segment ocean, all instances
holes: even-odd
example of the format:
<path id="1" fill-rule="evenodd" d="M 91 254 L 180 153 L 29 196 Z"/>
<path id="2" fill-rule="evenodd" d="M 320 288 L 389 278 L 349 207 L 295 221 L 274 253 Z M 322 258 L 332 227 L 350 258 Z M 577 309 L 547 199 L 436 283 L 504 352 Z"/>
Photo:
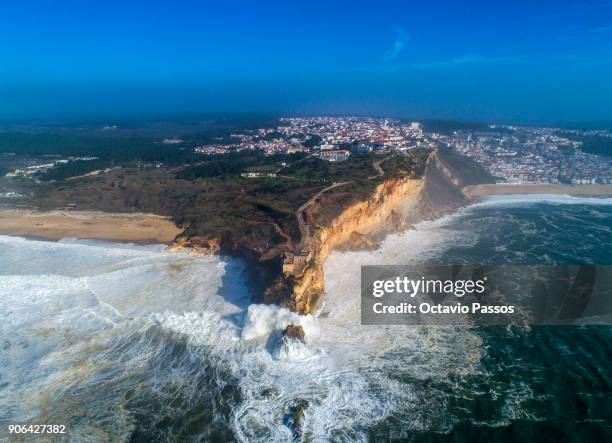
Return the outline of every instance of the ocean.
<path id="1" fill-rule="evenodd" d="M 360 266 L 368 264 L 612 264 L 612 199 L 553 196 L 491 197 L 436 221 L 424 222 L 407 232 L 391 235 L 374 251 L 334 252 L 325 263 L 326 300 L 317 315 L 299 316 L 280 307 L 251 304 L 244 264 L 238 259 L 165 252 L 162 245 L 145 246 L 67 239 L 55 243 L 0 235 L 0 430 L 11 424 L 65 424 L 70 441 L 415 441 L 560 441 L 601 441 L 612 438 L 612 328 L 608 326 L 409 327 L 360 325 Z M 307 343 L 281 342 L 280 331 L 290 323 L 303 325 Z M 291 425 L 291 411 L 300 406 L 304 411 L 301 434 Z"/>

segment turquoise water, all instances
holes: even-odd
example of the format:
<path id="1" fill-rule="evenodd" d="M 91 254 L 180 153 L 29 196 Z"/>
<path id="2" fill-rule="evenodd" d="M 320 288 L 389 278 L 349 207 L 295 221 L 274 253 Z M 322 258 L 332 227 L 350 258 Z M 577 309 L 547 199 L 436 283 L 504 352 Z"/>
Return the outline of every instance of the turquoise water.
<path id="1" fill-rule="evenodd" d="M 519 441 L 599 441 L 612 437 L 611 327 L 444 327 L 360 326 L 359 273 L 361 264 L 459 263 L 522 264 L 585 263 L 612 264 L 612 201 L 558 197 L 494 198 L 402 234 L 389 236 L 377 251 L 333 253 L 326 262 L 326 301 L 318 315 L 300 317 L 281 308 L 250 304 L 243 263 L 231 259 L 166 253 L 161 246 L 142 246 L 68 240 L 55 243 L 0 236 L 0 428 L 12 423 L 65 423 L 72 441 L 393 441 Z M 301 323 L 306 331 L 306 344 L 281 342 L 280 331 L 289 323 Z M 291 409 L 305 404 L 301 434 L 292 426 Z"/>

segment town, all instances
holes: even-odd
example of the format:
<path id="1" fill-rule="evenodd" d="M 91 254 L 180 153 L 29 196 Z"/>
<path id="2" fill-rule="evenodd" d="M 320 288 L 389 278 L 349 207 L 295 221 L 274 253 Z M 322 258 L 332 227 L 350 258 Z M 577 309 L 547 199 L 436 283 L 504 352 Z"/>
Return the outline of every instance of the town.
<path id="1" fill-rule="evenodd" d="M 566 183 L 579 184 L 612 183 L 612 158 L 584 152 L 582 137 L 597 137 L 612 141 L 612 130 L 563 130 L 555 128 L 545 128 L 491 125 L 479 130 L 459 130 L 447 133 L 426 132 L 420 122 L 405 123 L 397 119 L 346 117 L 296 117 L 292 118 L 280 118 L 280 126 L 233 134 L 234 143 L 205 145 L 194 148 L 197 153 L 211 155 L 248 150 L 258 150 L 268 154 L 305 152 L 327 161 L 346 161 L 352 153 L 373 153 L 401 155 L 416 147 L 432 148 L 443 146 L 451 148 L 475 160 L 486 168 L 499 182 L 518 183 Z M 254 172 L 248 177 L 259 177 Z"/>
<path id="2" fill-rule="evenodd" d="M 196 146 L 177 136 L 167 138 L 154 143 L 189 150 L 195 157 L 187 161 L 198 164 L 198 159 L 240 152 L 257 152 L 266 156 L 280 154 L 300 154 L 304 157 L 315 157 L 328 162 L 342 162 L 357 154 L 371 154 L 383 157 L 409 155 L 409 150 L 417 148 L 433 149 L 439 147 L 450 148 L 473 159 L 487 169 L 498 182 L 515 183 L 558 183 L 577 184 L 612 183 L 612 130 L 589 130 L 497 125 L 459 125 L 458 129 L 444 129 L 425 123 L 388 118 L 312 116 L 314 117 L 285 117 L 278 119 L 276 125 L 265 128 L 237 130 L 225 137 Z M 1 155 L 0 161 L 4 166 L 0 175 L 37 180 L 60 179 L 65 176 L 90 174 L 110 170 L 112 165 L 93 156 L 18 156 L 10 153 Z M 240 170 L 240 177 L 249 179 L 275 178 L 288 163 L 282 161 L 276 166 L 256 167 Z M 163 162 L 137 160 L 129 164 L 138 168 L 163 167 Z M 599 151 L 587 145 L 594 140 L 600 145 Z M 58 174 L 56 169 L 64 167 L 64 174 Z"/>
<path id="3" fill-rule="evenodd" d="M 583 142 L 578 140 L 582 137 L 594 135 L 592 131 L 567 131 L 551 128 L 538 128 L 489 125 L 489 131 L 457 131 L 445 140 L 446 144 L 461 153 L 472 158 L 487 168 L 492 175 L 502 182 L 517 183 L 562 183 L 581 184 L 612 183 L 612 158 L 583 152 Z M 612 138 L 612 131 L 595 131 L 598 137 Z"/>
<path id="4" fill-rule="evenodd" d="M 432 148 L 436 146 L 435 137 L 424 134 L 421 123 L 415 122 L 405 124 L 395 119 L 384 119 L 349 117 L 299 117 L 297 118 L 281 118 L 277 127 L 232 134 L 235 143 L 205 145 L 196 147 L 195 151 L 202 154 L 219 154 L 249 150 L 259 150 L 269 154 L 306 152 L 328 161 L 342 161 L 348 159 L 351 153 L 366 153 L 373 152 L 402 154 L 414 147 L 427 147 Z"/>

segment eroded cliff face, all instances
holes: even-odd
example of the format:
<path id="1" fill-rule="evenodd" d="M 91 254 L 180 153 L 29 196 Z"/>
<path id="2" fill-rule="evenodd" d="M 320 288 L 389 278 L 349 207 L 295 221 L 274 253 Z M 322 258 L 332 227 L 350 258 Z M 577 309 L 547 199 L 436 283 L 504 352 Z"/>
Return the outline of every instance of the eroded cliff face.
<path id="1" fill-rule="evenodd" d="M 168 247 L 168 251 L 188 251 L 192 253 L 206 255 L 226 255 L 240 258 L 246 262 L 246 273 L 250 282 L 249 287 L 253 302 L 258 303 L 264 302 L 263 296 L 265 289 L 271 287 L 278 276 L 281 275 L 281 257 L 278 255 L 268 258 L 265 255 L 265 251 L 253 249 L 246 246 L 238 238 L 238 240 L 229 235 L 213 236 L 209 237 L 189 236 L 184 234 L 178 236 L 175 240 L 173 244 Z"/>
<path id="2" fill-rule="evenodd" d="M 386 233 L 407 229 L 410 225 L 423 220 L 436 218 L 469 202 L 460 189 L 469 184 L 489 182 L 490 176 L 467 158 L 448 152 L 435 151 L 431 155 L 423 179 L 396 178 L 387 180 L 376 187 L 370 198 L 350 205 L 329 223 L 323 226 L 311 223 L 308 242 L 306 263 L 299 275 L 282 274 L 266 289 L 264 298 L 266 302 L 283 304 L 296 312 L 304 314 L 314 312 L 320 304 L 324 293 L 323 263 L 331 251 L 343 245 L 362 248 L 372 246 L 374 239 L 381 239 Z"/>
<path id="3" fill-rule="evenodd" d="M 303 246 L 309 251 L 305 266 L 300 276 L 290 275 L 282 275 L 266 291 L 266 302 L 279 302 L 300 313 L 309 313 L 314 311 L 320 304 L 324 290 L 323 285 L 323 263 L 332 250 L 347 243 L 359 247 L 370 245 L 369 234 L 383 229 L 387 232 L 406 228 L 405 218 L 398 212 L 402 204 L 418 195 L 423 186 L 423 179 L 396 178 L 387 180 L 377 186 L 369 199 L 352 204 L 345 209 L 326 226 L 310 226 L 309 243 Z"/>
<path id="4" fill-rule="evenodd" d="M 466 186 L 475 184 L 494 183 L 493 178 L 478 164 L 466 157 L 449 150 L 436 150 L 430 157 L 424 177 L 424 183 L 418 202 L 412 210 L 406 214 L 407 220 L 410 224 L 425 220 L 431 220 L 439 217 L 469 203 L 469 199 L 464 195 L 461 189 Z"/>

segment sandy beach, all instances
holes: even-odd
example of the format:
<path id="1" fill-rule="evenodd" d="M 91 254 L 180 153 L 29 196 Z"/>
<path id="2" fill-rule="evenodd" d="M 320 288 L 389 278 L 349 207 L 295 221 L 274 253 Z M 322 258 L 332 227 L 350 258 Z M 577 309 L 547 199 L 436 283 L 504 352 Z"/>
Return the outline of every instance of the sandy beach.
<path id="1" fill-rule="evenodd" d="M 537 194 L 557 194 L 579 196 L 612 196 L 612 184 L 575 185 L 557 184 L 502 184 L 493 184 L 466 186 L 461 190 L 468 198 L 473 199 L 489 195 Z"/>
<path id="2" fill-rule="evenodd" d="M 115 214 L 91 211 L 55 211 L 43 212 L 31 210 L 0 210 L 0 234 L 22 236 L 29 236 L 51 240 L 57 240 L 69 237 L 94 239 L 124 242 L 147 243 L 161 243 L 168 244 L 182 231 L 168 218 L 150 214 L 137 213 L 133 214 Z"/>

